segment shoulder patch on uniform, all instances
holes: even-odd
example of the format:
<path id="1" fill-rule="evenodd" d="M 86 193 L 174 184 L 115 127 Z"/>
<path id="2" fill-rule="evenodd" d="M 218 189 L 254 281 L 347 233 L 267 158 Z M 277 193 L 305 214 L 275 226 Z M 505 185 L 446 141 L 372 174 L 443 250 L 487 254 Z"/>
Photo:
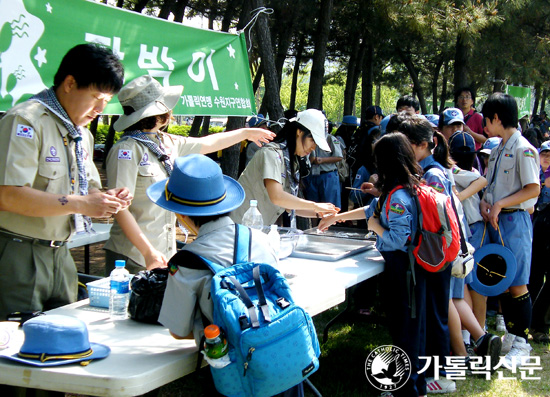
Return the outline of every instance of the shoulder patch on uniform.
<path id="1" fill-rule="evenodd" d="M 399 215 L 402 215 L 405 211 L 405 210 L 404 206 L 399 203 L 391 203 L 390 208 L 389 210 Z"/>
<path id="2" fill-rule="evenodd" d="M 526 149 L 525 151 L 524 149 L 523 156 L 526 157 L 534 158 L 534 154 L 532 150 L 530 149 Z"/>
<path id="3" fill-rule="evenodd" d="M 118 159 L 125 160 L 131 160 L 132 158 L 132 150 L 126 149 L 119 149 L 118 155 Z"/>
<path id="4" fill-rule="evenodd" d="M 178 265 L 174 264 L 173 262 L 169 262 L 168 265 L 170 275 L 174 276 L 177 272 L 179 268 Z"/>
<path id="5" fill-rule="evenodd" d="M 29 139 L 33 139 L 34 137 L 34 129 L 30 126 L 25 125 L 21 124 L 18 124 L 17 127 L 16 132 L 16 136 Z"/>
<path id="6" fill-rule="evenodd" d="M 461 169 L 457 167 L 453 167 L 452 172 L 454 174 L 459 174 Z"/>
<path id="7" fill-rule="evenodd" d="M 445 191 L 444 185 L 439 182 L 435 181 L 430 183 L 429 182 L 429 186 L 436 190 L 437 192 L 442 193 Z"/>

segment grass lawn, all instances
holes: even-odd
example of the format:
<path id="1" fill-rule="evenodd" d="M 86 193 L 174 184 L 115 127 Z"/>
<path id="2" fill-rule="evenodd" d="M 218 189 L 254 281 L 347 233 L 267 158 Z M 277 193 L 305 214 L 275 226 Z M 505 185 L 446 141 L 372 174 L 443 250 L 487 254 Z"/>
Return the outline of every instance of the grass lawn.
<path id="1" fill-rule="evenodd" d="M 364 316 L 353 315 L 348 323 L 337 323 L 330 328 L 328 341 L 321 346 L 322 351 L 320 369 L 309 378 L 322 395 L 327 397 L 379 396 L 381 392 L 371 386 L 364 373 L 365 361 L 370 351 L 380 345 L 391 344 L 391 340 L 385 326 L 365 321 Z M 512 397 L 521 396 L 550 396 L 550 346 L 537 344 L 530 342 L 533 349 L 531 355 L 540 357 L 542 370 L 534 373 L 533 377 L 540 377 L 542 380 L 521 380 L 519 371 L 515 374 L 508 370 L 501 371 L 504 377 L 515 378 L 511 380 L 498 379 L 498 371 L 494 373 L 491 380 L 473 376 L 457 381 L 457 393 L 441 395 L 456 396 Z M 202 396 L 211 397 L 214 393 L 206 367 L 198 372 L 162 387 L 160 396 Z M 341 305 L 314 317 L 317 333 L 321 342 L 325 324 L 337 314 L 343 310 L 345 306 Z M 489 330 L 494 333 L 494 318 L 489 318 Z M 305 391 L 306 397 L 314 395 L 306 386 Z"/>

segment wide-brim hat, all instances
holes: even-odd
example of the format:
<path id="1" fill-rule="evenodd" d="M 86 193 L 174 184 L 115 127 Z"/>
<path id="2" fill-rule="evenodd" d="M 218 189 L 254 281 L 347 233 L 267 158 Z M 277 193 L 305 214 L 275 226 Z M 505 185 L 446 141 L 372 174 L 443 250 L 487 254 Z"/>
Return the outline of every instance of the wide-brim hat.
<path id="1" fill-rule="evenodd" d="M 177 105 L 183 91 L 183 86 L 181 85 L 163 87 L 160 83 L 149 75 L 144 75 L 133 80 L 121 89 L 118 95 L 119 101 L 125 113 L 114 123 L 115 130 L 122 131 L 143 119 L 149 117 L 167 113 Z"/>
<path id="2" fill-rule="evenodd" d="M 325 151 L 330 152 L 331 150 L 326 140 L 326 136 L 327 122 L 326 118 L 322 112 L 316 109 L 308 109 L 298 113 L 296 119 L 290 120 L 291 121 L 295 121 L 302 127 L 311 132 L 313 138 L 317 146 L 321 149 Z"/>
<path id="3" fill-rule="evenodd" d="M 86 325 L 82 320 L 74 317 L 62 315 L 44 315 L 27 320 L 22 326 L 25 339 L 18 352 L 14 346 L 0 352 L 1 357 L 25 364 L 42 367 L 47 367 L 78 363 L 85 366 L 92 360 L 102 359 L 108 356 L 111 349 L 106 345 L 90 342 Z"/>
<path id="4" fill-rule="evenodd" d="M 161 207 L 170 211 L 184 215 L 199 216 L 209 216 L 227 213 L 239 207 L 245 199 L 245 193 L 243 188 L 236 180 L 223 174 L 219 166 L 212 160 L 204 155 L 192 154 L 184 157 L 180 157 L 175 160 L 173 169 L 169 178 L 149 186 L 146 192 L 150 200 Z"/>
<path id="5" fill-rule="evenodd" d="M 516 258 L 510 249 L 500 244 L 492 243 L 494 244 L 488 244 L 476 250 L 474 254 L 474 259 L 475 263 L 473 273 L 473 281 L 469 284 L 478 294 L 485 296 L 496 296 L 506 291 L 511 285 L 515 277 L 517 266 Z"/>

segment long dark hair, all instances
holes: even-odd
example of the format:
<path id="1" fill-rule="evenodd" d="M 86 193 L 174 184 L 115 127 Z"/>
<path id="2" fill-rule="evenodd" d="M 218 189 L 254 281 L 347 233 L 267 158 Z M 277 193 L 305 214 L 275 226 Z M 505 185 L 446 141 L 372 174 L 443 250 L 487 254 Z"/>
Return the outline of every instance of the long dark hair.
<path id="1" fill-rule="evenodd" d="M 304 132 L 302 136 L 302 142 L 304 142 L 307 137 L 313 137 L 310 131 L 299 124 L 295 121 L 291 122 L 287 122 L 281 130 L 277 134 L 273 142 L 278 143 L 286 142 L 289 153 L 289 157 L 292 174 L 296 173 L 295 172 L 296 154 L 295 155 L 296 147 L 296 136 L 298 128 Z"/>
<path id="2" fill-rule="evenodd" d="M 384 134 L 374 146 L 374 156 L 376 165 L 378 172 L 378 180 L 375 184 L 376 187 L 383 195 L 387 195 L 392 189 L 398 185 L 402 185 L 412 194 L 414 194 L 414 186 L 420 185 L 419 176 L 423 172 L 416 159 L 415 154 L 409 141 L 405 135 L 399 132 Z"/>
<path id="3" fill-rule="evenodd" d="M 412 115 L 409 117 L 404 119 L 399 127 L 399 131 L 405 134 L 406 136 L 412 144 L 419 145 L 427 141 L 429 149 L 433 149 L 433 156 L 435 160 L 445 168 L 449 169 L 453 166 L 453 162 L 450 156 L 448 145 L 444 136 L 438 131 L 434 130 L 428 120 L 423 117 L 416 115 Z M 437 147 L 435 143 L 434 136 L 437 140 Z"/>

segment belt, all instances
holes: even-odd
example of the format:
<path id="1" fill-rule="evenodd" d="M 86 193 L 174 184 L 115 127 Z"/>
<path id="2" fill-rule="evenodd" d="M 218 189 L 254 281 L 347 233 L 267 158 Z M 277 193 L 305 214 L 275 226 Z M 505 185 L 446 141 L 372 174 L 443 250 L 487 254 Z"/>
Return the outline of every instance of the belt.
<path id="1" fill-rule="evenodd" d="M 4 230 L 0 230 L 0 235 L 7 237 L 17 242 L 28 242 L 54 248 L 58 248 L 63 246 L 67 243 L 64 241 L 44 240 L 30 237 L 21 235 Z"/>
<path id="2" fill-rule="evenodd" d="M 526 210 L 522 209 L 511 209 L 503 208 L 502 210 L 501 208 L 501 213 L 507 213 L 522 212 Z"/>
<path id="3" fill-rule="evenodd" d="M 327 171 L 320 171 L 320 175 L 321 174 L 331 173 L 337 171 L 336 168 L 335 170 Z"/>

